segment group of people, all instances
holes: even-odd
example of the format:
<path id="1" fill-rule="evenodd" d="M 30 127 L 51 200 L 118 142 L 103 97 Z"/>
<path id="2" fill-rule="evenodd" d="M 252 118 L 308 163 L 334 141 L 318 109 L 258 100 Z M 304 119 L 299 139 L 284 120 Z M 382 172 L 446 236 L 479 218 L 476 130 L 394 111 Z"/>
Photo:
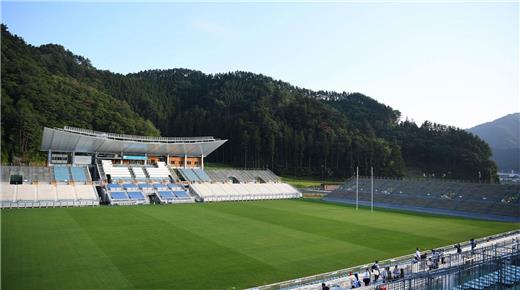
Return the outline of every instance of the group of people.
<path id="1" fill-rule="evenodd" d="M 367 267 L 361 275 L 362 280 L 359 279 L 359 273 L 350 273 L 349 278 L 351 284 L 351 288 L 358 288 L 362 286 L 368 286 L 373 283 L 376 283 L 381 280 L 383 284 L 384 283 L 404 277 L 404 270 L 395 265 L 392 270 L 389 266 L 384 268 L 380 268 L 379 261 L 375 261 L 371 267 Z"/>
<path id="2" fill-rule="evenodd" d="M 439 266 L 439 264 L 444 264 L 446 263 L 444 255 L 444 250 L 440 250 L 432 249 L 431 254 L 426 263 L 429 270 L 437 269 Z M 426 253 L 422 254 L 417 247 L 416 250 L 413 263 L 416 263 L 422 260 L 426 259 L 427 255 Z M 475 251 L 477 244 L 476 240 L 472 238 L 469 243 L 471 250 L 472 255 Z M 462 248 L 459 242 L 454 247 L 457 254 L 462 254 Z"/>
<path id="3" fill-rule="evenodd" d="M 361 275 L 361 281 L 359 273 L 355 272 L 355 273 L 349 272 L 349 278 L 352 289 L 364 286 L 368 286 L 372 283 L 377 283 L 381 279 L 383 284 L 398 279 L 404 278 L 404 269 L 398 267 L 396 264 L 392 270 L 391 270 L 389 266 L 381 269 L 379 265 L 379 261 L 375 261 L 371 267 L 367 267 Z M 440 264 L 445 264 L 446 262 L 444 255 L 444 250 L 440 250 L 432 249 L 430 257 L 425 253 L 423 255 L 417 247 L 414 257 L 413 262 L 416 263 L 427 258 L 426 264 L 429 270 L 437 269 Z M 476 243 L 475 239 L 471 239 L 470 242 L 471 252 L 473 253 L 476 248 Z M 461 244 L 457 244 L 455 247 L 457 254 L 462 254 Z M 324 283 L 322 283 L 322 290 L 329 290 L 329 287 Z"/>

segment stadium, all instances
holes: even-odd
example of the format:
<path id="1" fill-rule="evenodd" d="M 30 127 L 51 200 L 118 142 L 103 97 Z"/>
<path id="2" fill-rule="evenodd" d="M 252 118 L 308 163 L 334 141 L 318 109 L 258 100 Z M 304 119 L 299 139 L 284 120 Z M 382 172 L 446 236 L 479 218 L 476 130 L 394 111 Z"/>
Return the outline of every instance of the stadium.
<path id="1" fill-rule="evenodd" d="M 1 194 L 2 220 L 2 289 L 225 289 L 249 288 L 262 289 L 320 289 L 323 282 L 335 289 L 351 288 L 377 260 L 377 270 L 372 269 L 368 275 L 372 282 L 362 289 L 508 289 L 520 287 L 520 191 L 518 186 L 445 181 L 353 177 L 321 199 L 305 198 L 300 190 L 282 181 L 280 177 L 266 169 L 205 168 L 203 160 L 227 141 L 212 137 L 157 137 L 125 135 L 64 126 L 64 128 L 44 128 L 40 150 L 47 152 L 47 166 L 2 166 Z M 375 275 L 383 272 L 389 275 L 378 279 Z M 467 242 L 476 238 L 476 248 Z M 414 259 L 416 247 L 422 255 Z M 460 252 L 453 247 L 460 243 Z"/>

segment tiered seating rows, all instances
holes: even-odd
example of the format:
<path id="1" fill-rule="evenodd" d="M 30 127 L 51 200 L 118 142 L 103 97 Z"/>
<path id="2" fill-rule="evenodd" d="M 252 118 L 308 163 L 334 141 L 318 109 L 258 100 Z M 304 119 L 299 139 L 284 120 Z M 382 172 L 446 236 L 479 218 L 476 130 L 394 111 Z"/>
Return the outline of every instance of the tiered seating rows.
<path id="1" fill-rule="evenodd" d="M 246 183 L 257 182 L 259 178 L 266 182 L 280 182 L 279 178 L 272 172 L 268 170 L 250 170 L 228 169 L 212 169 L 206 171 L 209 178 L 214 181 L 224 182 L 228 182 L 234 178 L 241 183 Z"/>
<path id="2" fill-rule="evenodd" d="M 179 171 L 184 179 L 188 181 L 196 182 L 197 181 L 202 181 L 200 177 L 191 169 L 179 169 Z"/>
<path id="3" fill-rule="evenodd" d="M 95 205 L 99 205 L 99 202 L 96 191 L 92 185 L 84 184 L 68 185 L 70 184 L 58 184 L 56 185 L 44 183 L 14 185 L 7 182 L 2 182 L 0 190 L 0 201 L 2 207 L 19 207 L 62 206 L 72 206 Z"/>
<path id="4" fill-rule="evenodd" d="M 158 162 L 157 164 L 157 168 L 149 167 L 146 168 L 147 173 L 148 172 L 150 179 L 167 179 L 171 175 L 170 171 L 164 162 Z"/>
<path id="5" fill-rule="evenodd" d="M 492 184 L 464 183 L 447 181 L 417 180 L 374 179 L 374 201 L 378 202 L 418 207 L 452 210 L 465 212 L 512 216 L 520 217 L 520 204 L 518 196 L 520 196 L 520 186 Z M 356 182 L 355 178 L 352 178 L 335 191 L 327 196 L 333 198 L 342 198 L 355 200 Z M 364 201 L 370 201 L 371 182 L 369 178 L 359 178 L 359 200 Z"/>
<path id="6" fill-rule="evenodd" d="M 128 183 L 126 184 L 107 184 L 106 188 L 107 188 L 109 196 L 113 204 L 136 204 L 148 203 L 144 193 L 152 194 L 157 193 L 160 199 L 164 202 L 171 202 L 174 200 L 193 200 L 184 190 L 183 185 L 173 184 L 163 184 L 159 183 L 155 184 L 142 183 L 136 184 Z"/>
<path id="7" fill-rule="evenodd" d="M 198 184 L 193 184 L 189 187 L 205 201 L 249 200 L 266 199 L 300 198 L 302 194 L 288 184 L 276 183 L 247 183 L 243 184 L 223 183 L 202 183 Z"/>

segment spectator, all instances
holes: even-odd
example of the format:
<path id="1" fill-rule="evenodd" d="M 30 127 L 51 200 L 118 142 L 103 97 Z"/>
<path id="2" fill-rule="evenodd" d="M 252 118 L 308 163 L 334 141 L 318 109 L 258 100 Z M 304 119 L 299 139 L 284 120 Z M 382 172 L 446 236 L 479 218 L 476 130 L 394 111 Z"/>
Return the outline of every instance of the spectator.
<path id="1" fill-rule="evenodd" d="M 428 258 L 427 263 L 428 270 L 432 270 L 434 266 L 433 267 L 433 263 L 432 258 Z"/>
<path id="2" fill-rule="evenodd" d="M 456 245 L 455 246 L 456 252 L 457 254 L 461 254 L 462 252 L 461 246 L 460 243 Z"/>
<path id="3" fill-rule="evenodd" d="M 322 286 L 322 290 L 330 290 L 330 288 L 324 283 L 322 283 L 321 286 Z"/>
<path id="4" fill-rule="evenodd" d="M 380 275 L 380 271 L 378 262 L 377 259 L 371 267 L 371 271 L 374 275 L 374 281 L 375 283 L 378 279 Z"/>
<path id="5" fill-rule="evenodd" d="M 368 286 L 370 284 L 371 276 L 369 269 L 370 268 L 366 268 L 366 269 L 363 275 L 363 281 L 365 286 Z"/>
<path id="6" fill-rule="evenodd" d="M 400 270 L 399 270 L 397 265 L 396 264 L 392 272 L 392 278 L 395 280 L 399 279 L 400 274 Z"/>
<path id="7" fill-rule="evenodd" d="M 434 249 L 432 249 L 432 261 L 433 267 L 434 269 L 438 268 L 439 260 L 439 252 Z"/>
<path id="8" fill-rule="evenodd" d="M 385 283 L 387 282 L 391 279 L 389 279 L 391 274 L 390 273 L 390 269 L 391 268 L 388 267 L 384 268 L 381 272 L 381 276 L 384 284 Z"/>
<path id="9" fill-rule="evenodd" d="M 354 273 L 354 278 L 352 282 L 351 283 L 351 288 L 357 288 L 361 287 L 361 284 L 359 280 L 358 273 Z"/>
<path id="10" fill-rule="evenodd" d="M 418 247 L 417 249 L 416 247 L 415 257 L 415 261 L 417 262 L 421 260 L 421 254 Z"/>
<path id="11" fill-rule="evenodd" d="M 352 286 L 352 288 L 357 288 L 361 287 L 361 281 L 360 283 L 359 279 L 356 278 L 353 283 Z"/>
<path id="12" fill-rule="evenodd" d="M 476 250 L 476 242 L 474 238 L 473 237 L 470 241 L 471 248 L 471 252 L 473 255 L 475 248 Z"/>

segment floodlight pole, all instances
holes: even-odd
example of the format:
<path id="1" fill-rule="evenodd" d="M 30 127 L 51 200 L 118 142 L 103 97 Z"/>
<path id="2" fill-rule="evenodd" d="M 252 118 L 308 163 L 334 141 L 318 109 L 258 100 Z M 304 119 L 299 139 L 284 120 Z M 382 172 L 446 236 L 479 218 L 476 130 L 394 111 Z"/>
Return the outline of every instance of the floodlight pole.
<path id="1" fill-rule="evenodd" d="M 371 212 L 373 212 L 373 197 L 374 199 L 373 193 L 374 189 L 373 180 L 374 175 L 373 174 L 373 167 L 371 167 Z"/>
<path id="2" fill-rule="evenodd" d="M 358 210 L 358 185 L 359 173 L 359 169 L 360 168 L 356 167 L 356 210 Z"/>

